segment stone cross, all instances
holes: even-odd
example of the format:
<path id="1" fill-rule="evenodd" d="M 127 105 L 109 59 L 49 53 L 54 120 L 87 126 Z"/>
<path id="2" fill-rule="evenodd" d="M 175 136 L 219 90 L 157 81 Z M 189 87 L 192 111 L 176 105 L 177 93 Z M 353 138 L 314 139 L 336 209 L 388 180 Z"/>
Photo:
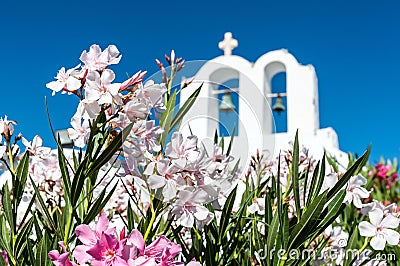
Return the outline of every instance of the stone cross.
<path id="1" fill-rule="evenodd" d="M 232 38 L 232 33 L 230 32 L 226 32 L 224 35 L 224 40 L 218 43 L 219 50 L 220 49 L 224 51 L 224 55 L 227 56 L 232 55 L 232 50 L 236 48 L 238 46 L 238 42 L 236 39 Z"/>

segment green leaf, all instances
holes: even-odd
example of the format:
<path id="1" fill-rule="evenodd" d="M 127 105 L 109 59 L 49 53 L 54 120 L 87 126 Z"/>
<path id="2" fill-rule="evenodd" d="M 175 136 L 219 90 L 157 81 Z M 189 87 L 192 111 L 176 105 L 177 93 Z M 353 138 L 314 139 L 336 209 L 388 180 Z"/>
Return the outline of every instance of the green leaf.
<path id="1" fill-rule="evenodd" d="M 279 152 L 278 159 L 279 157 L 278 162 L 277 179 L 276 185 L 277 205 L 277 210 L 279 218 L 280 224 L 282 224 L 282 194 L 281 190 L 280 173 L 280 154 Z M 274 178 L 273 179 L 274 181 Z"/>
<path id="2" fill-rule="evenodd" d="M 321 191 L 322 186 L 325 178 L 326 165 L 326 161 L 325 159 L 326 157 L 324 153 L 322 160 L 321 167 L 319 172 L 319 176 L 316 188 L 315 187 L 314 195 L 319 195 Z"/>
<path id="3" fill-rule="evenodd" d="M 13 254 L 8 242 L 5 242 L 5 238 L 4 240 L 3 236 L 0 236 L 0 247 L 1 249 L 6 251 L 9 257 L 12 261 L 15 261 L 15 257 L 14 259 Z"/>
<path id="4" fill-rule="evenodd" d="M 221 137 L 219 144 L 219 145 L 222 149 L 223 151 L 224 149 L 224 138 L 226 137 Z"/>
<path id="5" fill-rule="evenodd" d="M 289 250 L 292 248 L 296 248 L 300 246 L 303 242 L 305 240 L 310 237 L 314 230 L 315 230 L 317 221 L 319 220 L 324 206 L 327 201 L 327 195 L 328 191 L 327 191 L 315 198 L 307 209 L 298 223 L 293 229 L 290 235 L 289 243 Z"/>
<path id="6" fill-rule="evenodd" d="M 319 172 L 320 166 L 320 161 L 318 161 L 313 173 L 313 178 L 312 176 L 311 184 L 310 186 L 308 195 L 307 200 L 306 206 L 308 207 L 311 202 L 314 198 L 314 193 L 315 187 L 318 181 Z"/>
<path id="7" fill-rule="evenodd" d="M 11 197 L 8 185 L 8 181 L 7 180 L 3 187 L 3 191 L 2 204 L 4 209 L 4 213 L 8 223 L 10 225 L 13 235 L 15 232 L 15 222 L 14 218 L 12 202 L 11 201 Z"/>
<path id="8" fill-rule="evenodd" d="M 266 193 L 265 200 L 265 213 L 264 217 L 265 221 L 266 224 L 270 224 L 272 220 L 273 215 L 272 208 L 272 202 L 271 198 L 270 193 Z"/>
<path id="9" fill-rule="evenodd" d="M 226 229 L 228 225 L 230 220 L 233 207 L 236 196 L 237 187 L 235 187 L 235 188 L 230 194 L 227 199 L 223 208 L 221 218 L 219 231 L 219 235 L 218 239 L 219 245 L 221 244 L 223 236 L 225 236 L 227 232 L 226 233 Z"/>
<path id="10" fill-rule="evenodd" d="M 324 231 L 329 225 L 333 224 L 338 216 L 343 213 L 344 209 L 345 211 L 346 204 L 342 203 L 341 204 L 339 200 L 332 206 L 328 207 L 328 212 L 325 217 L 320 224 L 317 229 L 316 228 L 314 235 L 309 239 L 314 239 L 324 232 Z M 324 210 L 323 213 L 326 213 L 326 210 Z"/>
<path id="11" fill-rule="evenodd" d="M 267 249 L 266 254 L 270 255 L 272 253 L 270 253 L 275 247 L 275 243 L 277 239 L 279 226 L 279 216 L 278 212 L 275 212 L 271 223 L 268 228 L 267 241 Z"/>
<path id="12" fill-rule="evenodd" d="M 3 257 L 4 256 L 0 256 L 0 266 L 7 266 L 6 262 Z"/>
<path id="13" fill-rule="evenodd" d="M 31 183 L 34 189 L 36 196 L 37 200 L 38 199 L 41 209 L 46 217 L 46 221 L 51 224 L 52 229 L 56 229 L 58 227 L 56 227 L 52 217 L 49 212 L 43 200 L 42 196 L 41 196 L 37 187 L 32 178 L 30 176 Z"/>
<path id="14" fill-rule="evenodd" d="M 11 239 L 10 235 L 10 231 L 4 219 L 4 213 L 2 214 L 0 214 L 0 224 L 1 232 L 0 237 L 4 239 L 2 240 L 6 243 L 10 243 L 10 239 Z"/>
<path id="15" fill-rule="evenodd" d="M 202 83 L 199 88 L 195 90 L 193 94 L 188 98 L 184 104 L 178 111 L 172 122 L 170 127 L 171 129 L 175 127 L 175 126 L 179 124 L 185 115 L 190 109 L 193 105 L 199 94 L 203 85 Z"/>
<path id="16" fill-rule="evenodd" d="M 59 146 L 58 150 L 58 154 L 60 171 L 62 176 L 63 187 L 64 189 L 64 193 L 69 201 L 71 197 L 71 183 L 67 166 L 65 162 L 66 162 L 66 159 L 63 152 L 63 148 Z M 70 202 L 66 203 L 67 204 Z"/>
<path id="17" fill-rule="evenodd" d="M 139 222 L 139 218 L 135 212 L 133 210 L 131 206 L 131 202 L 129 199 L 127 213 L 128 226 L 128 230 L 131 231 L 134 229 L 135 223 L 137 223 Z"/>
<path id="18" fill-rule="evenodd" d="M 326 157 L 326 158 L 330 166 L 332 166 L 333 169 L 335 173 L 338 173 L 339 171 L 337 162 L 336 158 L 332 157 L 329 155 L 327 156 Z"/>
<path id="19" fill-rule="evenodd" d="M 164 130 L 164 131 L 160 138 L 160 143 L 163 147 L 167 139 L 167 137 L 169 133 L 173 128 L 173 126 L 171 127 L 172 122 L 176 106 L 176 92 L 175 90 L 169 98 L 166 104 L 166 109 L 161 116 L 160 125 Z"/>
<path id="20" fill-rule="evenodd" d="M 340 208 L 344 203 L 343 204 L 344 197 L 345 199 L 346 192 L 345 190 L 341 190 L 336 196 L 329 204 L 326 209 L 327 209 L 327 213 L 321 223 L 320 223 L 322 227 L 327 226 L 329 225 L 332 218 L 334 219 L 341 213 Z"/>
<path id="21" fill-rule="evenodd" d="M 35 261 L 35 257 L 33 252 L 33 248 L 30 242 L 32 241 L 30 240 L 28 236 L 26 239 L 27 249 L 29 257 L 30 265 L 33 265 Z"/>
<path id="22" fill-rule="evenodd" d="M 87 165 L 88 157 L 85 157 L 85 158 L 80 164 L 76 172 L 71 185 L 70 195 L 71 206 L 74 208 L 79 198 L 84 187 L 85 175 L 86 177 L 85 172 L 87 169 Z"/>
<path id="23" fill-rule="evenodd" d="M 20 252 L 20 251 L 24 249 L 22 248 L 25 244 L 26 246 L 26 238 L 30 238 L 29 237 L 32 233 L 33 220 L 32 216 L 31 218 L 24 226 L 23 224 L 22 230 L 20 227 L 16 240 L 15 248 L 14 249 Z"/>
<path id="24" fill-rule="evenodd" d="M 85 217 L 82 223 L 84 224 L 88 224 L 96 218 L 100 212 L 104 207 L 107 203 L 115 191 L 116 188 L 118 184 L 118 182 L 117 182 L 107 195 L 108 196 L 105 196 L 107 187 L 105 187 L 96 200 L 91 207 L 89 211 Z"/>
<path id="25" fill-rule="evenodd" d="M 230 136 L 231 136 L 230 140 L 226 153 L 226 154 L 228 157 L 231 151 L 232 146 L 235 134 L 236 126 L 237 125 L 235 125 L 232 131 Z"/>
<path id="26" fill-rule="evenodd" d="M 299 188 L 299 174 L 298 170 L 299 164 L 299 146 L 298 135 L 298 131 L 297 129 L 294 144 L 292 160 L 292 178 L 294 194 L 295 204 L 297 217 L 299 221 L 301 217 L 300 199 Z"/>
<path id="27" fill-rule="evenodd" d="M 89 176 L 94 172 L 98 170 L 109 161 L 116 152 L 122 145 L 123 143 L 129 135 L 132 129 L 133 125 L 133 123 L 131 123 L 131 124 L 124 128 L 113 140 L 101 154 L 93 163 L 90 167 L 90 169 L 87 174 Z"/>
<path id="28" fill-rule="evenodd" d="M 26 152 L 25 153 L 21 160 L 20 160 L 16 169 L 16 181 L 14 185 L 13 183 L 14 209 L 18 209 L 17 208 L 22 198 L 23 192 L 25 188 L 28 175 L 29 165 L 29 154 L 30 153 Z"/>
<path id="29" fill-rule="evenodd" d="M 282 235 L 282 248 L 286 250 L 288 246 L 289 236 L 289 229 L 288 210 L 288 206 L 286 203 L 283 207 L 282 218 L 282 223 L 280 226 L 281 231 Z"/>
<path id="30" fill-rule="evenodd" d="M 48 239 L 46 231 L 43 235 L 42 239 L 40 241 L 37 246 L 36 255 L 35 265 L 38 266 L 43 266 L 47 265 L 49 260 L 48 257 L 48 252 L 49 252 L 47 248 L 49 240 Z"/>
<path id="31" fill-rule="evenodd" d="M 311 165 L 311 161 L 309 161 L 307 169 L 305 175 L 304 185 L 303 192 L 303 206 L 307 206 L 306 197 L 307 199 L 307 191 L 308 183 L 309 173 Z"/>
<path id="32" fill-rule="evenodd" d="M 359 240 L 359 237 L 358 226 L 354 226 L 353 229 L 353 231 L 350 237 L 346 247 L 346 250 L 355 250 L 359 248 L 360 248 L 357 244 Z M 350 266 L 353 258 L 351 257 L 353 256 L 345 256 L 343 265 L 346 266 Z"/>

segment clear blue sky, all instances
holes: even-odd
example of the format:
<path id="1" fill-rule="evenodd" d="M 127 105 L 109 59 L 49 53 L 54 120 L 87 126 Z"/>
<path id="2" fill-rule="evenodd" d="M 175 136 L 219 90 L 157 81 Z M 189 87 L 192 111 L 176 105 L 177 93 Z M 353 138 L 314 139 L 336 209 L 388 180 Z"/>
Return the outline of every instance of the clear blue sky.
<path id="1" fill-rule="evenodd" d="M 75 0 L 45 1 L 17 1 L 3 0 L 0 7 L 1 99 L 0 116 L 7 115 L 20 123 L 18 130 L 23 132 L 28 139 L 39 133 L 49 146 L 53 143 L 46 117 L 43 97 L 47 96 L 55 128 L 68 128 L 70 116 L 75 112 L 76 99 L 63 95 L 52 96 L 45 84 L 53 79 L 58 69 L 63 66 L 70 68 L 77 64 L 81 52 L 95 42 L 103 47 L 115 43 L 123 55 L 121 63 L 114 68 L 120 78 L 127 72 L 131 74 L 139 70 L 158 71 L 153 59 L 160 58 L 172 49 L 187 60 L 210 59 L 222 54 L 217 45 L 226 31 L 232 31 L 240 46 L 233 52 L 253 61 L 266 52 L 274 49 L 287 48 L 301 63 L 315 65 L 319 81 L 320 127 L 332 126 L 338 132 L 341 150 L 361 153 L 372 142 L 372 160 L 377 160 L 382 154 L 386 157 L 400 157 L 399 99 L 400 93 L 399 77 L 400 69 L 400 4 L 396 1 L 296 1 L 161 1 L 79 1 Z"/>

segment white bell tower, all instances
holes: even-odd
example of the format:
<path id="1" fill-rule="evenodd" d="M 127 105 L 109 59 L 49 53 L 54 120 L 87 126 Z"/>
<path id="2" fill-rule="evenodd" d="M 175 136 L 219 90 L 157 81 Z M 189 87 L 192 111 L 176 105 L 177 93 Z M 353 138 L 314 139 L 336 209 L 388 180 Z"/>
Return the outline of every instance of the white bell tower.
<path id="1" fill-rule="evenodd" d="M 318 91 L 318 83 L 314 67 L 310 65 L 301 65 L 292 54 L 285 49 L 268 52 L 260 57 L 254 64 L 241 57 L 232 54 L 232 50 L 238 46 L 238 41 L 233 38 L 232 33 L 227 32 L 223 41 L 219 42 L 219 48 L 223 50 L 224 54 L 206 62 L 197 73 L 193 82 L 181 92 L 180 101 L 181 106 L 198 87 L 203 84 L 201 91 L 196 102 L 185 118 L 182 124 L 182 131 L 189 135 L 189 127 L 203 142 L 206 147 L 212 144 L 215 131 L 219 129 L 220 123 L 219 116 L 221 101 L 218 96 L 221 92 L 217 90 L 218 86 L 231 79 L 238 80 L 238 87 L 225 89 L 222 93 L 238 93 L 238 105 L 235 111 L 238 117 L 237 134 L 234 140 L 232 154 L 236 157 L 240 157 L 243 165 L 250 156 L 255 154 L 256 150 L 267 150 L 276 156 L 281 149 L 286 149 L 289 142 L 294 140 L 295 133 L 298 129 L 300 142 L 310 149 L 311 154 L 318 159 L 322 156 L 324 149 L 332 155 L 336 156 L 339 161 L 347 165 L 347 156 L 339 150 L 337 136 L 332 128 L 320 129 L 319 124 Z M 286 92 L 287 132 L 273 134 L 274 125 L 272 110 L 272 99 L 278 95 L 271 93 L 271 79 L 280 72 L 286 72 Z M 229 143 L 230 137 L 225 137 L 225 143 Z"/>

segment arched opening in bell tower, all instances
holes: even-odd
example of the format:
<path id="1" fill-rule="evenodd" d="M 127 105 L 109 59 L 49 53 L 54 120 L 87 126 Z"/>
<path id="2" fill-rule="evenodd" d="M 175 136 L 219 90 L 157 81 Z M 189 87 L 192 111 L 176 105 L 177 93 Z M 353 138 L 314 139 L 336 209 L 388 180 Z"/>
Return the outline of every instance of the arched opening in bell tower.
<path id="1" fill-rule="evenodd" d="M 222 92 L 218 94 L 219 110 L 218 117 L 219 123 L 219 127 L 218 129 L 220 137 L 226 137 L 230 136 L 235 128 L 234 136 L 238 136 L 239 114 L 239 95 L 237 90 L 239 86 L 239 79 L 231 79 L 226 81 L 222 84 L 218 86 L 217 91 Z"/>
<path id="2" fill-rule="evenodd" d="M 221 68 L 216 71 L 210 76 L 210 81 L 212 84 L 211 88 L 213 91 L 212 96 L 213 94 L 218 105 L 217 109 L 218 115 L 217 113 L 216 119 L 218 119 L 218 131 L 219 137 L 229 137 L 235 127 L 235 132 L 234 136 L 239 136 L 239 72 L 231 68 Z"/>
<path id="3" fill-rule="evenodd" d="M 287 76 L 286 67 L 283 63 L 279 62 L 272 62 L 265 67 L 264 76 L 264 92 L 267 97 L 269 105 L 265 107 L 267 116 L 266 121 L 270 121 L 271 125 L 271 133 L 280 133 L 288 131 L 287 108 L 288 110 L 287 99 Z"/>

